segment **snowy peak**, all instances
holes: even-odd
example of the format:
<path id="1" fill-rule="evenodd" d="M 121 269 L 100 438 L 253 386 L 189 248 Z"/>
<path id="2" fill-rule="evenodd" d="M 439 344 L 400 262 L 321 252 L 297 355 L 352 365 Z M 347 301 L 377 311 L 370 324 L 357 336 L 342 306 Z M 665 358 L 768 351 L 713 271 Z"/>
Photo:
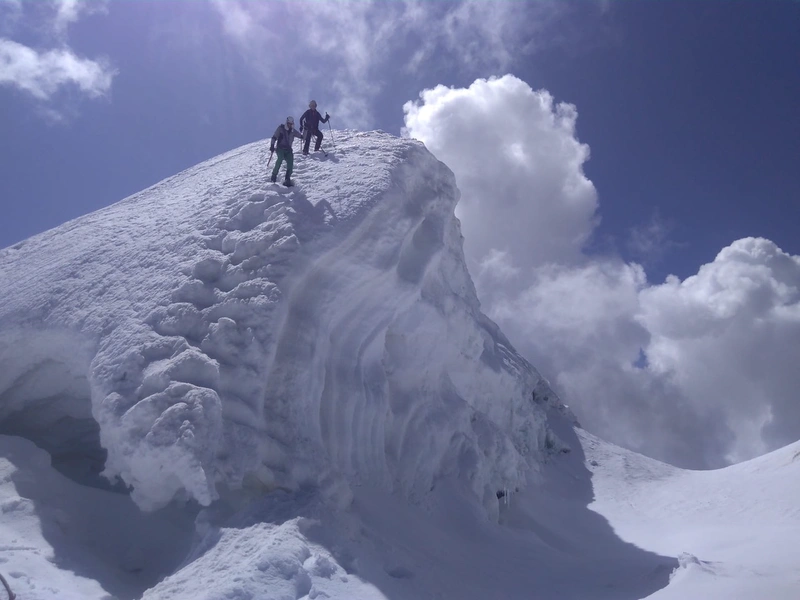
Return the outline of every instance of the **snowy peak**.
<path id="1" fill-rule="evenodd" d="M 546 431 L 544 407 L 558 402 L 549 387 L 482 313 L 465 265 L 454 207 L 459 197 L 452 173 L 419 143 L 381 133 L 337 132 L 337 153 L 296 157 L 295 189 L 268 183 L 268 146 L 260 141 L 207 161 L 112 206 L 25 241 L 0 253 L 0 361 L 0 432 L 22 435 L 57 453 L 92 457 L 66 467 L 90 472 L 106 451 L 105 476 L 122 478 L 140 507 L 153 510 L 175 499 L 192 499 L 207 506 L 227 490 L 289 488 L 322 482 L 346 501 L 348 483 L 365 482 L 420 498 L 442 478 L 459 479 L 495 514 L 498 490 L 518 486 L 556 439 Z"/>

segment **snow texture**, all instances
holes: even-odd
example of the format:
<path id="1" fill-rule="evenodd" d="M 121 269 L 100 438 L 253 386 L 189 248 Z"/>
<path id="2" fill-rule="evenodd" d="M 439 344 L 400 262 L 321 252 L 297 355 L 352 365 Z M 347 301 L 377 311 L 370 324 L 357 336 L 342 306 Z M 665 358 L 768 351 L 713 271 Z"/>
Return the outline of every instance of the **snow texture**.
<path id="1" fill-rule="evenodd" d="M 298 158 L 295 189 L 268 184 L 266 142 L 257 142 L 206 162 L 105 209 L 0 251 L 0 569 L 16 593 L 27 600 L 444 600 L 640 600 L 797 600 L 800 443 L 718 472 L 684 471 L 608 444 L 581 430 L 535 369 L 517 354 L 497 327 L 482 314 L 464 260 L 452 173 L 418 143 L 380 133 L 337 132 L 337 153 Z"/>
<path id="2" fill-rule="evenodd" d="M 800 596 L 800 510 L 796 500 L 800 491 L 800 441 L 749 461 L 712 471 L 696 471 L 679 469 L 608 444 L 581 430 L 581 443 L 589 460 L 596 497 L 590 508 L 604 515 L 620 536 L 642 548 L 677 557 L 680 565 L 671 575 L 669 586 L 649 596 L 655 600 L 679 600 L 690 598 L 709 600 L 742 599 L 794 600 Z"/>
<path id="3" fill-rule="evenodd" d="M 482 313 L 464 261 L 459 224 L 453 213 L 458 194 L 452 173 L 417 142 L 380 133 L 344 132 L 337 136 L 338 152 L 326 160 L 315 156 L 298 161 L 294 190 L 272 185 L 267 182 L 267 145 L 260 141 L 207 161 L 112 206 L 5 249 L 0 254 L 0 361 L 0 431 L 51 444 L 53 430 L 61 434 L 54 456 L 80 452 L 101 462 L 106 449 L 105 477 L 122 479 L 140 508 L 154 510 L 180 499 L 208 506 L 225 490 L 295 488 L 332 481 L 371 484 L 420 501 L 443 475 L 460 477 L 495 517 L 498 490 L 520 486 L 551 445 L 541 407 L 559 402 L 545 382 Z M 347 501 L 346 487 L 331 485 Z"/>
<path id="4" fill-rule="evenodd" d="M 78 485 L 51 469 L 49 455 L 29 441 L 18 437 L 0 436 L 0 570 L 20 600 L 102 600 L 112 594 L 116 598 L 132 598 L 179 566 L 189 549 L 193 533 L 193 523 L 189 515 L 174 509 L 147 514 L 141 512 L 128 495 Z M 0 598 L 5 599 L 5 592 L 0 587 Z"/>

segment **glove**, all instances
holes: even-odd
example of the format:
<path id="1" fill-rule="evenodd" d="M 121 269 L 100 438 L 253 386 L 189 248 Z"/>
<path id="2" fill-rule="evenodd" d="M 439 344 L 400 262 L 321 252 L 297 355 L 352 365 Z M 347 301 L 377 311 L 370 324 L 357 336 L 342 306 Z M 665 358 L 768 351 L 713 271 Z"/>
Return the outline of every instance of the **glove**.
<path id="1" fill-rule="evenodd" d="M 303 131 L 303 126 L 301 125 L 299 130 L 301 134 Z"/>
<path id="2" fill-rule="evenodd" d="M 328 119 L 329 119 L 329 114 L 326 112 L 325 118 Z"/>
<path id="3" fill-rule="evenodd" d="M 274 152 L 274 146 L 271 146 L 270 149 L 271 152 Z"/>

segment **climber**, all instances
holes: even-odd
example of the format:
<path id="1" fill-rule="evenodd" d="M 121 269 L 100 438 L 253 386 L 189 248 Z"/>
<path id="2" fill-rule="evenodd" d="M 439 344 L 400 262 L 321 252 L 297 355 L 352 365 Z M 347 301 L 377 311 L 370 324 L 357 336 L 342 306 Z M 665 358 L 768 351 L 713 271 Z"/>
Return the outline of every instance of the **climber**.
<path id="1" fill-rule="evenodd" d="M 315 147 L 315 151 L 319 151 L 321 146 L 323 135 L 319 128 L 319 122 L 327 123 L 330 117 L 326 111 L 324 119 L 316 109 L 317 104 L 313 99 L 309 104 L 309 109 L 302 114 L 300 121 L 300 129 L 301 133 L 305 132 L 304 137 L 303 154 L 307 155 L 309 152 L 310 141 L 313 134 L 316 138 Z"/>
<path id="2" fill-rule="evenodd" d="M 271 181 L 275 184 L 278 173 L 284 158 L 287 164 L 284 185 L 288 187 L 293 185 L 293 181 L 290 179 L 293 169 L 293 150 L 292 146 L 295 139 L 302 139 L 302 137 L 294 128 L 294 117 L 288 116 L 285 124 L 279 125 L 271 139 L 270 151 L 275 152 L 277 144 L 277 160 L 272 172 Z"/>

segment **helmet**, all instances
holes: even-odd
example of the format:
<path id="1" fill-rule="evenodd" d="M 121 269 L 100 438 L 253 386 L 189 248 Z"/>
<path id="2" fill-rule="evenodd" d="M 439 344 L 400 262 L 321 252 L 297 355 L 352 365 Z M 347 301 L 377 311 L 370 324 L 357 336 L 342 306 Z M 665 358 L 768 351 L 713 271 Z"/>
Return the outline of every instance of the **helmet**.
<path id="1" fill-rule="evenodd" d="M 294 120 L 292 116 L 288 116 L 286 120 L 286 124 L 288 125 L 292 125 L 294 124 Z"/>
<path id="2" fill-rule="evenodd" d="M 317 104 L 315 100 L 311 100 L 309 104 L 309 107 L 313 109 L 316 108 Z"/>

